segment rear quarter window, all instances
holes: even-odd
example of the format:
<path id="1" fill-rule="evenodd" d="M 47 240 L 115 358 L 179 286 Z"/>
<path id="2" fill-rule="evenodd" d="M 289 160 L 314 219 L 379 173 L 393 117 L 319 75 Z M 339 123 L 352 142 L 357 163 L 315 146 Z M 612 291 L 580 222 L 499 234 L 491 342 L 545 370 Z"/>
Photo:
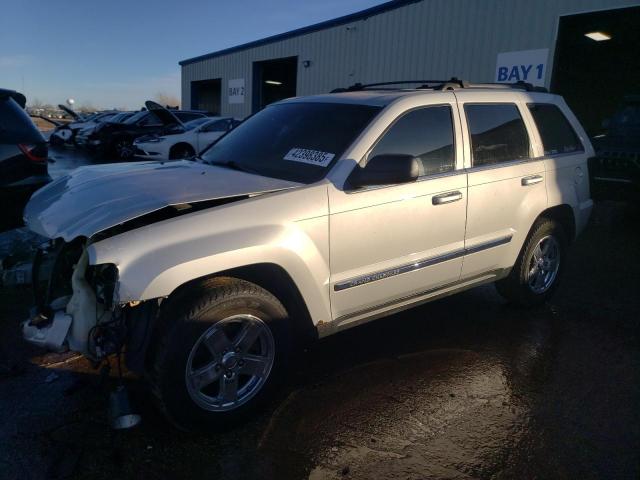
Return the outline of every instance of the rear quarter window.
<path id="1" fill-rule="evenodd" d="M 537 104 L 527 104 L 542 140 L 545 155 L 553 155 L 584 151 L 584 148 L 571 125 L 562 112 L 556 105 L 535 103 Z"/>

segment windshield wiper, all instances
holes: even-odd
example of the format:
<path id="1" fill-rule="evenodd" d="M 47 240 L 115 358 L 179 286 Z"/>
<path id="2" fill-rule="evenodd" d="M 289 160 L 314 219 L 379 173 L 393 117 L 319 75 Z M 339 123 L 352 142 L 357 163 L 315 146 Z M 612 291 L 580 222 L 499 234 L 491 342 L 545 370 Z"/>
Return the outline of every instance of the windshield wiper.
<path id="1" fill-rule="evenodd" d="M 227 162 L 218 163 L 216 162 L 211 162 L 210 165 L 214 166 L 218 166 L 228 168 L 235 170 L 245 172 L 245 173 L 260 174 L 257 171 L 240 164 L 234 161 L 229 161 Z"/>

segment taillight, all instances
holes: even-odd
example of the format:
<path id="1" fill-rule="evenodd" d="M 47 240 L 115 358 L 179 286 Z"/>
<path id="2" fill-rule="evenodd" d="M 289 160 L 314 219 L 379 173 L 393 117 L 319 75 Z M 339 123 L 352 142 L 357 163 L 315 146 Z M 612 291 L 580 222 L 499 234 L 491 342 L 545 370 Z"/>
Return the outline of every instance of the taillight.
<path id="1" fill-rule="evenodd" d="M 47 161 L 48 149 L 44 146 L 36 144 L 18 144 L 18 146 L 25 156 L 31 161 L 39 163 L 43 163 Z"/>

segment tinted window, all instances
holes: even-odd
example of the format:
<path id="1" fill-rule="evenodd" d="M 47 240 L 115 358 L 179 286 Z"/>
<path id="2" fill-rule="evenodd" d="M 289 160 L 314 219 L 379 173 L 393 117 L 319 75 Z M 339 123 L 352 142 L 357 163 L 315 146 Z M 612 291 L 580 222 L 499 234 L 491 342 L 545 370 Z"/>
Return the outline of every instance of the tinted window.
<path id="1" fill-rule="evenodd" d="M 296 102 L 269 106 L 248 119 L 225 135 L 202 155 L 203 161 L 213 164 L 223 164 L 231 162 L 238 168 L 254 172 L 266 176 L 306 183 L 310 183 L 324 177 L 332 165 L 344 152 L 379 111 L 379 107 L 349 104 L 312 102 L 308 103 Z"/>
<path id="2" fill-rule="evenodd" d="M 141 119 L 145 117 L 148 113 L 147 111 L 140 111 L 136 113 L 135 113 L 131 116 L 125 121 L 122 123 L 129 124 L 134 124 Z"/>
<path id="3" fill-rule="evenodd" d="M 196 119 L 200 118 L 204 118 L 204 115 L 196 113 L 180 112 L 172 111 L 173 114 L 179 119 L 183 122 L 187 122 Z"/>
<path id="4" fill-rule="evenodd" d="M 203 118 L 199 118 L 186 122 L 184 126 L 186 130 L 190 130 L 206 123 L 209 119 L 205 117 L 201 117 Z"/>
<path id="5" fill-rule="evenodd" d="M 140 125 L 143 126 L 158 126 L 163 124 L 161 120 L 152 112 L 148 112 L 147 111 L 148 115 L 140 121 Z"/>
<path id="6" fill-rule="evenodd" d="M 541 137 L 545 155 L 550 155 L 574 152 L 584 150 L 575 132 L 568 121 L 558 107 L 552 104 L 529 104 L 528 106 Z"/>
<path id="7" fill-rule="evenodd" d="M 400 154 L 411 155 L 419 159 L 422 165 L 421 175 L 430 175 L 450 171 L 455 169 L 454 138 L 451 108 L 447 106 L 437 106 L 417 109 L 405 114 L 393 124 L 378 142 L 368 156 L 369 159 L 382 154 Z"/>
<path id="8" fill-rule="evenodd" d="M 473 165 L 478 166 L 530 158 L 530 147 L 529 138 L 523 121 L 515 104 L 466 104 L 464 107 L 471 136 Z"/>

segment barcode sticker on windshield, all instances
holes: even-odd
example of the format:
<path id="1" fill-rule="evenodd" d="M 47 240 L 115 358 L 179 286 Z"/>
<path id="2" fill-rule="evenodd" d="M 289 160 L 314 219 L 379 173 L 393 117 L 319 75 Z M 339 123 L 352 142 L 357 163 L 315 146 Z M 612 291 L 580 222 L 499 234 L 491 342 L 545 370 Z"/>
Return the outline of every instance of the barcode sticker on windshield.
<path id="1" fill-rule="evenodd" d="M 331 153 L 313 150 L 298 148 L 293 148 L 285 155 L 284 160 L 300 162 L 318 166 L 325 167 L 331 162 L 335 155 Z"/>

